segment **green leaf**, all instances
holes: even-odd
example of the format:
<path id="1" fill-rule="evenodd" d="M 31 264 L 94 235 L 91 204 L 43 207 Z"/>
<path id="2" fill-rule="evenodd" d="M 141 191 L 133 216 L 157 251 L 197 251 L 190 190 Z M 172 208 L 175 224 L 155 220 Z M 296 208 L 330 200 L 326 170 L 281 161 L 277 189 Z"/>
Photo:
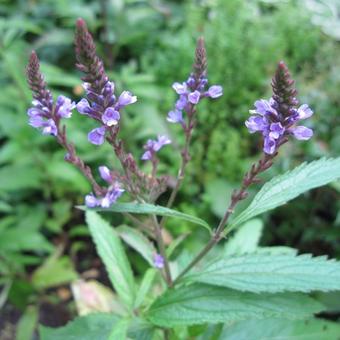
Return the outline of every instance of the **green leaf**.
<path id="1" fill-rule="evenodd" d="M 210 231 L 210 228 L 207 222 L 197 217 L 179 212 L 177 211 L 160 206 L 150 204 L 134 203 L 115 203 L 109 208 L 97 208 L 91 209 L 91 211 L 110 212 L 128 213 L 143 214 L 155 214 L 153 215 L 172 217 L 181 219 L 200 225 L 204 227 Z M 79 206 L 77 207 L 83 210 L 90 210 L 83 206 Z"/>
<path id="2" fill-rule="evenodd" d="M 153 267 L 153 257 L 156 252 L 156 250 L 151 242 L 139 231 L 130 227 L 126 226 L 119 226 L 116 230 L 123 241 L 134 249 L 140 254 L 141 254 L 146 261 Z"/>
<path id="3" fill-rule="evenodd" d="M 46 260 L 44 264 L 35 271 L 32 276 L 32 284 L 38 289 L 44 289 L 57 286 L 63 284 L 70 282 L 77 279 L 78 275 L 75 271 L 72 264 L 71 260 L 66 256 L 62 257 L 57 257 L 55 254 Z"/>
<path id="4" fill-rule="evenodd" d="M 340 290 L 340 263 L 333 260 L 329 260 L 325 257 L 313 257 L 307 254 L 298 256 L 290 255 L 247 254 L 242 256 L 230 258 L 223 258 L 209 263 L 205 268 L 198 272 L 187 276 L 187 280 L 195 282 L 200 282 L 220 286 L 227 287 L 243 291 L 256 292 L 268 292 L 273 293 L 286 291 L 303 292 Z"/>
<path id="5" fill-rule="evenodd" d="M 120 339 L 125 340 L 127 337 L 127 333 L 130 321 L 130 319 L 122 319 L 115 323 L 115 324 L 108 338 L 108 340 L 115 340 Z"/>
<path id="6" fill-rule="evenodd" d="M 117 292 L 117 293 L 124 303 L 130 308 L 132 308 L 135 300 L 135 285 L 131 267 L 118 234 L 113 228 L 94 211 L 86 211 L 86 220 L 88 224 L 91 235 L 97 248 L 98 253 L 104 263 L 111 282 Z"/>
<path id="7" fill-rule="evenodd" d="M 340 178 L 340 158 L 332 159 L 328 159 L 322 158 L 322 159 L 308 163 L 304 163 L 293 170 L 273 178 L 273 179 L 264 185 L 254 198 L 250 205 L 239 215 L 232 221 L 229 230 L 264 212 L 275 208 L 295 198 L 306 191 L 325 185 Z"/>
<path id="8" fill-rule="evenodd" d="M 205 323 L 234 322 L 250 318 L 254 318 L 259 319 L 271 317 L 278 317 L 294 319 L 305 318 L 322 310 L 321 304 L 305 295 L 297 293 L 261 294 L 239 292 L 230 289 L 200 284 L 194 284 L 187 286 L 183 286 L 177 289 L 168 290 L 165 294 L 159 297 L 151 306 L 146 316 L 150 321 L 159 326 L 165 327 L 180 326 Z"/>
<path id="9" fill-rule="evenodd" d="M 147 294 L 151 288 L 154 280 L 158 272 L 155 268 L 150 268 L 145 273 L 137 293 L 135 304 L 135 309 L 136 309 L 141 306 L 144 301 Z"/>
<path id="10" fill-rule="evenodd" d="M 73 340 L 77 339 L 86 340 L 107 340 L 112 330 L 113 326 L 119 319 L 116 315 L 110 314 L 98 313 L 76 318 L 76 319 L 70 322 L 66 326 L 59 328 L 51 328 L 43 326 L 39 327 L 41 340 Z"/>
<path id="11" fill-rule="evenodd" d="M 33 306 L 28 306 L 18 323 L 16 329 L 16 340 L 31 340 L 33 337 L 35 329 L 38 319 L 38 312 L 37 307 Z"/>
<path id="12" fill-rule="evenodd" d="M 262 233 L 263 227 L 263 222 L 259 219 L 254 219 L 247 222 L 238 229 L 234 236 L 226 243 L 224 250 L 224 254 L 229 256 L 235 254 L 241 254 L 253 252 L 256 250 Z"/>
<path id="13" fill-rule="evenodd" d="M 340 324 L 319 319 L 299 320 L 271 319 L 266 319 L 262 320 L 246 320 L 229 326 L 225 326 L 219 340 L 248 340 L 251 333 L 251 340 L 338 340 L 340 332 Z"/>

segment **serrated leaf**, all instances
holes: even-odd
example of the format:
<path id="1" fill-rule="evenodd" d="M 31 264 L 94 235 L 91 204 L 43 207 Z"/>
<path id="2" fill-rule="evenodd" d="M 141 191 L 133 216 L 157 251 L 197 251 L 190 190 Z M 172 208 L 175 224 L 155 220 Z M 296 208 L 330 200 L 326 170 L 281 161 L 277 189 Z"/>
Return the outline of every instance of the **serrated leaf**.
<path id="1" fill-rule="evenodd" d="M 130 227 L 126 226 L 121 226 L 115 229 L 123 241 L 138 252 L 152 267 L 153 265 L 153 256 L 156 252 L 156 250 L 151 242 L 139 231 Z"/>
<path id="2" fill-rule="evenodd" d="M 89 211 L 110 212 L 126 213 L 145 214 L 153 214 L 159 216 L 164 216 L 177 218 L 181 219 L 200 225 L 204 227 L 210 231 L 210 228 L 207 222 L 197 217 L 179 212 L 175 210 L 170 209 L 160 206 L 150 204 L 134 203 L 115 203 L 109 208 L 94 208 Z M 90 210 L 83 206 L 78 206 L 79 209 L 84 210 Z"/>
<path id="3" fill-rule="evenodd" d="M 249 254 L 231 258 L 223 258 L 210 263 L 203 269 L 186 277 L 187 281 L 200 282 L 250 292 L 268 292 L 273 293 L 286 291 L 303 292 L 340 290 L 340 263 L 333 260 L 328 260 L 324 257 L 313 257 L 307 254 L 298 256 L 290 255 L 285 255 Z"/>
<path id="4" fill-rule="evenodd" d="M 238 229 L 234 236 L 227 242 L 224 248 L 224 254 L 229 256 L 233 254 L 241 254 L 253 252 L 256 250 L 262 233 L 263 227 L 263 222 L 259 219 L 255 219 L 248 221 Z"/>
<path id="5" fill-rule="evenodd" d="M 97 249 L 99 255 L 104 263 L 111 282 L 117 292 L 117 293 L 124 303 L 130 308 L 132 308 L 135 300 L 135 285 L 131 267 L 118 234 L 111 226 L 94 211 L 86 211 L 86 220 L 92 237 Z"/>
<path id="6" fill-rule="evenodd" d="M 239 215 L 232 221 L 229 230 L 262 213 L 275 208 L 295 198 L 306 191 L 325 185 L 340 178 L 340 158 L 330 159 L 321 158 L 322 159 L 308 163 L 303 163 L 298 167 L 282 175 L 277 176 L 263 186 L 254 198 L 250 205 Z"/>
<path id="7" fill-rule="evenodd" d="M 322 310 L 322 305 L 316 301 L 303 294 L 295 293 L 265 294 L 245 293 L 225 288 L 199 284 L 195 284 L 187 286 L 183 286 L 177 289 L 168 290 L 165 294 L 159 297 L 151 306 L 146 316 L 150 321 L 156 325 L 164 327 L 181 326 L 206 323 L 234 322 L 250 318 L 260 319 L 272 317 L 279 317 L 293 319 L 299 319 L 307 317 Z"/>
<path id="8" fill-rule="evenodd" d="M 340 332 L 340 324 L 319 319 L 297 320 L 273 319 L 266 319 L 262 320 L 248 320 L 236 323 L 230 326 L 225 326 L 219 340 L 248 340 L 251 333 L 251 340 L 338 340 Z"/>
<path id="9" fill-rule="evenodd" d="M 110 314 L 99 313 L 97 314 L 92 314 L 85 316 L 79 317 L 74 320 L 70 322 L 65 326 L 60 328 L 51 328 L 43 326 L 39 327 L 41 340 L 72 340 L 76 339 L 87 340 L 107 340 L 112 330 L 113 326 L 119 319 L 116 315 Z"/>

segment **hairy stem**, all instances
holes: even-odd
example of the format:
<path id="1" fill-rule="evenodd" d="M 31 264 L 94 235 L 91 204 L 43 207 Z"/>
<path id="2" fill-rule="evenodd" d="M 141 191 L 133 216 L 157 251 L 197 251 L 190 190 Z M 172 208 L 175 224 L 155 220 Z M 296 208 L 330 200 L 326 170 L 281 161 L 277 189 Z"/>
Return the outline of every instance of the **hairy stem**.
<path id="1" fill-rule="evenodd" d="M 226 235 L 223 235 L 224 228 L 233 212 L 237 204 L 242 200 L 246 198 L 248 194 L 247 190 L 251 184 L 259 182 L 258 175 L 268 169 L 272 164 L 272 159 L 278 154 L 276 153 L 272 155 L 265 154 L 257 163 L 252 165 L 251 169 L 247 172 L 243 179 L 241 188 L 237 190 L 232 194 L 230 203 L 224 215 L 220 221 L 214 233 L 209 241 L 205 246 L 198 254 L 189 264 L 178 276 L 174 281 L 174 285 L 188 272 L 198 263 L 206 256 L 206 254 Z"/>
<path id="2" fill-rule="evenodd" d="M 167 257 L 165 246 L 162 234 L 162 229 L 160 225 L 157 220 L 157 217 L 154 215 L 152 215 L 154 223 L 154 228 L 156 239 L 157 245 L 160 253 L 164 260 L 164 265 L 165 279 L 168 286 L 168 287 L 172 287 L 173 283 L 172 280 L 171 275 L 168 258 Z"/>

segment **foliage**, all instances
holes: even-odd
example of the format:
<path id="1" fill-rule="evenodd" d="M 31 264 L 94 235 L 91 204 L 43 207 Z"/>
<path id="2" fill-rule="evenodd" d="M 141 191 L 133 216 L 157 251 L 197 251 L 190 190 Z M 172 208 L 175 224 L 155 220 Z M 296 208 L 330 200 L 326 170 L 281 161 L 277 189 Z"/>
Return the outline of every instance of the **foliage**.
<path id="1" fill-rule="evenodd" d="M 173 327 L 170 334 L 173 339 L 191 337 L 225 339 L 246 339 L 251 332 L 254 339 L 279 337 L 309 339 L 337 339 L 338 324 L 311 317 L 319 310 L 327 311 L 322 316 L 330 317 L 331 310 L 301 292 L 313 291 L 313 296 L 327 305 L 332 302 L 332 313 L 339 311 L 338 292 L 319 294 L 323 290 L 337 290 L 338 262 L 296 253 L 327 254 L 332 257 L 339 257 L 338 229 L 340 225 L 339 182 L 330 183 L 339 177 L 339 158 L 334 159 L 339 153 L 339 23 L 335 1 L 252 1 L 239 0 L 195 1 L 134 1 L 40 0 L 31 2 L 3 0 L 0 5 L 0 82 L 2 90 L 0 94 L 0 220 L 0 308 L 15 305 L 23 315 L 17 325 L 18 339 L 33 336 L 37 323 L 41 323 L 42 305 L 47 302 L 53 306 L 64 305 L 75 316 L 73 303 L 61 297 L 69 283 L 97 272 L 97 279 L 113 288 L 126 304 L 123 314 L 93 314 L 79 318 L 59 330 L 41 326 L 41 339 L 110 338 L 152 339 L 161 339 L 165 336 L 158 326 Z M 194 225 L 201 225 L 213 232 L 217 219 L 223 216 L 227 200 L 260 149 L 260 140 L 245 134 L 244 121 L 256 98 L 268 98 L 267 85 L 277 60 L 285 59 L 296 76 L 301 96 L 316 112 L 314 122 L 315 140 L 305 145 L 286 145 L 275 165 L 263 178 L 268 181 L 258 193 L 250 192 L 250 205 L 240 204 L 228 229 L 236 232 L 220 246 L 215 248 L 196 270 L 178 282 L 179 288 L 166 290 L 159 271 L 152 267 L 157 247 L 141 231 L 131 227 L 129 217 L 105 213 L 106 221 L 93 211 L 86 212 L 89 229 L 85 225 L 83 213 L 73 207 L 82 203 L 89 186 L 80 173 L 63 160 L 64 152 L 57 149 L 52 139 L 43 137 L 28 127 L 25 112 L 32 99 L 23 76 L 28 53 L 35 48 L 42 58 L 42 70 L 52 89 L 78 100 L 83 94 L 72 51 L 74 23 L 78 16 L 84 17 L 96 38 L 98 50 L 118 88 L 128 88 L 140 98 L 136 111 L 126 110 L 121 134 L 129 151 L 140 156 L 142 141 L 157 132 L 170 134 L 176 151 L 184 141 L 176 126 L 170 130 L 164 123 L 166 114 L 173 106 L 174 98 L 171 83 L 185 80 L 191 63 L 196 37 L 204 34 L 209 60 L 209 80 L 224 87 L 224 96 L 217 102 L 201 105 L 191 151 L 191 159 L 183 186 L 174 209 L 135 203 L 120 203 L 112 207 L 111 211 L 135 214 L 149 227 L 154 214 L 168 217 L 165 238 L 172 273 L 179 274 L 193 258 L 210 234 Z M 95 148 L 86 142 L 86 132 L 94 126 L 75 113 L 66 127 L 81 156 L 93 167 L 110 162 L 115 168 L 119 166 L 109 147 Z M 160 172 L 176 175 L 178 159 L 176 152 L 165 150 L 161 157 Z M 91 236 L 109 276 L 109 280 L 98 263 L 89 236 Z M 301 161 L 309 161 L 316 158 L 322 159 L 292 169 Z M 291 319 L 303 315 L 308 321 Z M 292 204 L 283 204 L 299 195 Z M 257 270 L 262 265 L 261 277 Z M 290 277 L 283 276 L 284 269 Z"/>

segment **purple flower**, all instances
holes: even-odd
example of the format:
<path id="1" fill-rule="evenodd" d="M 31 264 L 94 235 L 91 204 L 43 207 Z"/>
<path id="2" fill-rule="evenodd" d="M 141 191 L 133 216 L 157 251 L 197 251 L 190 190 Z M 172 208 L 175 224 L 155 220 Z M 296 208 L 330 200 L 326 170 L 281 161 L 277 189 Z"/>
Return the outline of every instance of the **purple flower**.
<path id="1" fill-rule="evenodd" d="M 257 116 L 251 116 L 245 123 L 245 124 L 248 129 L 250 133 L 254 133 L 258 131 L 265 131 L 267 128 L 269 124 L 266 118 L 265 117 Z"/>
<path id="2" fill-rule="evenodd" d="M 172 123 L 182 123 L 183 121 L 183 116 L 182 111 L 178 110 L 173 110 L 175 111 L 170 111 L 168 114 L 167 121 L 171 122 Z"/>
<path id="3" fill-rule="evenodd" d="M 186 106 L 188 102 L 187 97 L 188 96 L 182 95 L 181 95 L 179 99 L 176 101 L 176 105 L 175 106 L 177 110 L 183 110 Z"/>
<path id="4" fill-rule="evenodd" d="M 76 107 L 75 102 L 72 102 L 71 99 L 68 98 L 62 95 L 57 98 L 55 111 L 58 116 L 62 118 L 70 118 L 72 114 L 72 110 Z"/>
<path id="5" fill-rule="evenodd" d="M 119 120 L 120 120 L 120 115 L 118 111 L 111 107 L 110 107 L 106 109 L 102 117 L 102 120 L 104 124 L 110 127 L 111 126 L 117 125 Z"/>
<path id="6" fill-rule="evenodd" d="M 208 83 L 208 79 L 204 76 L 204 72 L 199 76 L 192 74 L 189 77 L 186 82 L 182 83 L 177 82 L 173 83 L 172 87 L 179 96 L 178 100 L 177 100 L 175 105 L 175 109 L 169 112 L 168 115 L 167 120 L 172 123 L 181 123 L 184 129 L 185 128 L 185 124 L 183 116 L 183 110 L 189 110 L 191 106 L 187 104 L 190 103 L 196 106 L 203 97 L 217 98 L 223 95 L 223 90 L 221 86 L 217 85 L 212 85 L 206 92 L 206 87 Z M 145 157 L 150 157 L 150 155 L 146 153 Z"/>
<path id="7" fill-rule="evenodd" d="M 274 102 L 272 98 L 271 97 L 269 101 L 263 99 L 256 101 L 254 105 L 256 110 L 255 110 L 257 114 L 264 116 L 270 114 L 278 115 L 274 107 Z"/>
<path id="8" fill-rule="evenodd" d="M 105 138 L 105 134 L 106 130 L 104 126 L 101 127 L 97 128 L 96 128 L 90 131 L 88 135 L 88 139 L 92 144 L 96 145 L 100 145 L 104 143 Z"/>
<path id="9" fill-rule="evenodd" d="M 44 135 L 50 135 L 57 136 L 57 128 L 55 123 L 53 119 L 47 119 L 47 120 L 42 117 L 37 115 L 38 116 L 32 116 L 29 121 L 29 125 L 30 125 L 35 128 L 41 128 L 43 136 Z"/>
<path id="10" fill-rule="evenodd" d="M 144 146 L 145 151 L 141 158 L 143 160 L 150 160 L 154 157 L 155 153 L 159 151 L 163 146 L 171 143 L 171 140 L 167 137 L 163 135 L 159 135 L 157 140 L 151 140 L 150 138 Z"/>
<path id="11" fill-rule="evenodd" d="M 207 92 L 207 96 L 211 97 L 212 98 L 217 98 L 223 95 L 223 88 L 221 86 L 217 85 L 214 85 L 210 87 Z"/>
<path id="12" fill-rule="evenodd" d="M 104 166 L 101 166 L 97 169 L 99 169 L 100 175 L 102 179 L 109 183 L 112 183 L 113 181 L 113 180 L 110 170 L 109 171 L 108 167 Z"/>
<path id="13" fill-rule="evenodd" d="M 181 95 L 183 94 L 187 94 L 187 88 L 188 88 L 186 83 L 183 83 L 181 84 L 177 82 L 175 82 L 172 86 L 174 90 L 175 90 L 177 94 Z"/>
<path id="14" fill-rule="evenodd" d="M 313 130 L 303 126 L 297 126 L 297 127 L 290 129 L 290 132 L 296 139 L 301 140 L 309 140 L 313 135 Z"/>
<path id="15" fill-rule="evenodd" d="M 312 116 L 313 115 L 313 111 L 309 108 L 308 104 L 302 104 L 297 110 L 298 119 L 301 120 L 306 119 Z"/>
<path id="16" fill-rule="evenodd" d="M 153 256 L 153 260 L 154 266 L 155 268 L 162 269 L 164 266 L 164 259 L 160 254 L 156 253 Z"/>
<path id="17" fill-rule="evenodd" d="M 118 105 L 121 107 L 131 104 L 135 103 L 137 101 L 137 97 L 132 95 L 131 92 L 127 91 L 123 91 L 119 97 L 118 100 Z"/>
<path id="18" fill-rule="evenodd" d="M 193 104 L 197 104 L 199 102 L 200 98 L 200 92 L 196 90 L 195 91 L 189 94 L 188 97 L 189 102 L 191 102 Z"/>
<path id="19" fill-rule="evenodd" d="M 100 205 L 100 201 L 92 194 L 94 193 L 91 193 L 85 196 L 85 205 L 90 208 L 92 208 L 96 207 Z"/>
<path id="20" fill-rule="evenodd" d="M 270 100 L 266 100 L 262 99 L 255 102 L 255 110 L 250 110 L 251 115 L 245 123 L 250 133 L 261 132 L 264 138 L 264 144 L 263 149 L 266 154 L 271 154 L 275 153 L 281 141 L 284 136 L 292 135 L 299 140 L 307 140 L 311 138 L 313 134 L 312 130 L 303 126 L 292 126 L 300 120 L 308 118 L 314 113 L 307 104 L 303 104 L 297 110 L 293 107 L 287 111 L 290 115 L 280 113 L 277 108 L 280 107 L 272 97 Z M 297 102 L 296 99 L 291 102 Z"/>
<path id="21" fill-rule="evenodd" d="M 76 107 L 79 113 L 84 115 L 88 115 L 89 114 L 92 112 L 90 105 L 87 99 L 83 98 L 77 103 Z"/>
<path id="22" fill-rule="evenodd" d="M 276 150 L 276 141 L 273 139 L 269 137 L 265 137 L 264 142 L 264 147 L 263 149 L 266 154 L 273 154 Z"/>
<path id="23" fill-rule="evenodd" d="M 110 188 L 104 197 L 105 198 L 102 198 L 100 205 L 104 208 L 109 208 L 112 204 L 116 202 L 117 199 L 121 196 L 124 191 L 124 188 L 123 190 L 117 182 L 116 184 L 111 187 Z"/>

